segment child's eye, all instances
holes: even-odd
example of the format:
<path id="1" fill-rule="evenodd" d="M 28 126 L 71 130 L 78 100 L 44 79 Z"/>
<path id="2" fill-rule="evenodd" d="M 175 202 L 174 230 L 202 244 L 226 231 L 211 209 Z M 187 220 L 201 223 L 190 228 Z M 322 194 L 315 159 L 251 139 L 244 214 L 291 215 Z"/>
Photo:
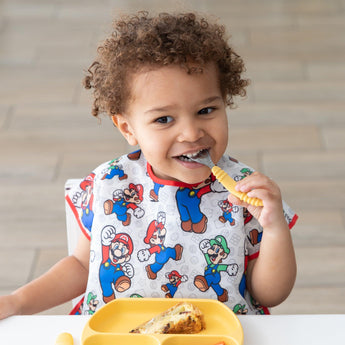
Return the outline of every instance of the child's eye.
<path id="1" fill-rule="evenodd" d="M 215 108 L 213 107 L 205 107 L 198 111 L 198 114 L 205 115 L 205 114 L 209 114 L 215 110 Z"/>
<path id="2" fill-rule="evenodd" d="M 155 122 L 162 124 L 166 124 L 171 122 L 174 119 L 170 116 L 162 116 L 155 120 Z"/>

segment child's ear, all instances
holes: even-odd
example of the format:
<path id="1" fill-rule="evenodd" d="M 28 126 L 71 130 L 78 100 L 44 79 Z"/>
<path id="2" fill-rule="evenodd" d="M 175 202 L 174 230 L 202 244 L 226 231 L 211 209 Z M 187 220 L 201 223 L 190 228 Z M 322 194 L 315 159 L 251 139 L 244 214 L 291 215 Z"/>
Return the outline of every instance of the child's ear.
<path id="1" fill-rule="evenodd" d="M 138 144 L 136 137 L 132 128 L 128 120 L 123 114 L 112 115 L 112 120 L 114 124 L 119 130 L 124 137 L 130 145 L 134 146 Z"/>

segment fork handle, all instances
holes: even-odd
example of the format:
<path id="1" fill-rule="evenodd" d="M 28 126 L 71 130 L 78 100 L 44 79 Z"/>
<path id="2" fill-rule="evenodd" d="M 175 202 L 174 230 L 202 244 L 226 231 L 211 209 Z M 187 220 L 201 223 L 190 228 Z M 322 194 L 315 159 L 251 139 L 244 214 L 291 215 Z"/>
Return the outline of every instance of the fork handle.
<path id="1" fill-rule="evenodd" d="M 217 166 L 214 166 L 211 170 L 212 170 L 212 172 L 218 180 L 230 193 L 234 195 L 242 201 L 243 201 L 254 206 L 263 206 L 263 203 L 261 199 L 248 197 L 247 193 L 241 192 L 235 190 L 236 182 L 236 181 L 229 176 L 224 170 Z"/>
<path id="2" fill-rule="evenodd" d="M 74 344 L 73 340 L 73 336 L 69 333 L 65 332 L 59 334 L 56 340 L 55 345 L 72 345 Z"/>

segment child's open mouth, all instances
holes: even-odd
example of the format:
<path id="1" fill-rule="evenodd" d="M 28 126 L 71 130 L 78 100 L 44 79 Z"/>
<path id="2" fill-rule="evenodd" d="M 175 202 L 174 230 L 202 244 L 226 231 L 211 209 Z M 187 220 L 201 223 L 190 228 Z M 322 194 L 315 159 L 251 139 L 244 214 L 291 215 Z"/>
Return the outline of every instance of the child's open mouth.
<path id="1" fill-rule="evenodd" d="M 204 149 L 197 151 L 197 152 L 185 154 L 176 157 L 180 160 L 186 162 L 194 162 L 193 158 L 194 159 L 196 159 L 203 156 L 208 150 L 209 149 Z"/>

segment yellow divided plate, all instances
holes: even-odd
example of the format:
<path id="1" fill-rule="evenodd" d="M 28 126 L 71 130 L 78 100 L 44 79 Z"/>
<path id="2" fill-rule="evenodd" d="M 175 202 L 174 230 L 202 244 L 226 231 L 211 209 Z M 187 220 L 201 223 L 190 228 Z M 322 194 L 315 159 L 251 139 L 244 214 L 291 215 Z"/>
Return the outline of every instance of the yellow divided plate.
<path id="1" fill-rule="evenodd" d="M 175 298 L 171 299 L 163 298 L 121 298 L 113 301 L 100 308 L 89 320 L 85 326 L 82 335 L 82 345 L 122 345 L 120 344 L 132 345 L 214 345 L 222 341 L 227 345 L 243 345 L 243 329 L 236 315 L 225 305 L 219 301 L 207 299 L 181 299 Z M 129 332 L 134 328 L 173 306 L 180 302 L 187 302 L 191 303 L 200 309 L 204 316 L 206 328 L 198 334 L 134 334 Z"/>

